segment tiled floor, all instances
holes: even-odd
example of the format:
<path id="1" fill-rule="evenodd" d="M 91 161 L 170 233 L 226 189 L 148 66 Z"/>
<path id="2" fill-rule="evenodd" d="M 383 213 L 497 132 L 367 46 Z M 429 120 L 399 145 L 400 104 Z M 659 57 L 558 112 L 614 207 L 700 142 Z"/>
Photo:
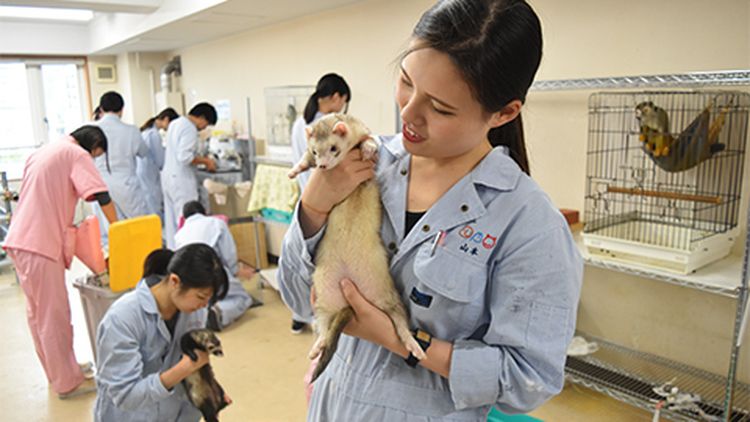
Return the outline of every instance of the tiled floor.
<path id="1" fill-rule="evenodd" d="M 223 422 L 240 421 L 303 421 L 305 417 L 305 401 L 303 392 L 302 377 L 308 365 L 306 353 L 313 339 L 309 331 L 296 336 L 289 333 L 290 315 L 276 292 L 271 289 L 257 290 L 257 283 L 248 281 L 244 285 L 257 297 L 262 297 L 266 305 L 252 309 L 237 322 L 220 334 L 226 357 L 212 360 L 217 378 L 235 402 L 221 414 Z M 94 394 L 62 402 L 50 391 L 40 365 L 36 357 L 26 323 L 23 295 L 12 274 L 6 271 L 0 278 L 0 319 L 3 323 L 3 343 L 0 362 L 0 420 L 29 422 L 42 421 L 66 422 L 91 420 Z M 546 421 L 651 421 L 651 415 L 581 387 L 568 385 L 561 394 L 531 414 Z M 91 360 L 91 349 L 77 289 L 69 287 L 74 322 L 76 352 L 80 361 Z"/>

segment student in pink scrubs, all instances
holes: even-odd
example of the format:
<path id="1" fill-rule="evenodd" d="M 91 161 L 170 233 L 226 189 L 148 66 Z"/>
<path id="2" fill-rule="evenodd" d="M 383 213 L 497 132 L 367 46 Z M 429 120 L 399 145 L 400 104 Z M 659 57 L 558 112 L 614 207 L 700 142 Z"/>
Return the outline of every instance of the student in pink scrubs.
<path id="1" fill-rule="evenodd" d="M 18 205 L 12 219 L 4 247 L 14 262 L 19 280 L 27 300 L 27 318 L 37 354 L 52 387 L 61 399 L 96 390 L 93 383 L 85 380 L 84 373 L 76 360 L 73 348 L 73 332 L 64 272 L 72 259 L 73 245 L 65 240 L 74 238 L 73 223 L 75 207 L 79 198 L 89 201 L 97 200 L 110 223 L 117 221 L 114 204 L 109 197 L 107 188 L 92 159 L 107 152 L 107 138 L 97 126 L 86 125 L 76 130 L 67 137 L 44 146 L 31 154 L 25 165 Z"/>

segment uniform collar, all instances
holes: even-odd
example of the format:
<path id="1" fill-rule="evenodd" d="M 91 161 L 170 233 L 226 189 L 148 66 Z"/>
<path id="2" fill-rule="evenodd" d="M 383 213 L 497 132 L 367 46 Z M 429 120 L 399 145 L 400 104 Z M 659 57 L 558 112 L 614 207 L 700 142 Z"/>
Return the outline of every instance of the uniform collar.
<path id="1" fill-rule="evenodd" d="M 136 293 L 140 304 L 145 313 L 152 315 L 156 322 L 157 329 L 162 338 L 168 342 L 170 342 L 172 337 L 158 309 L 158 306 L 156 300 L 147 284 L 145 279 L 142 279 L 136 287 Z"/>
<path id="2" fill-rule="evenodd" d="M 474 184 L 481 185 L 502 191 L 505 191 L 514 189 L 521 174 L 520 168 L 509 156 L 508 148 L 504 146 L 500 146 L 492 149 L 488 155 L 471 171 L 470 176 Z M 400 134 L 394 136 L 380 137 L 381 142 L 386 151 L 394 157 L 394 161 L 403 161 L 401 165 L 408 167 L 408 160 L 403 160 L 408 154 L 403 145 L 402 135 Z"/>
<path id="3" fill-rule="evenodd" d="M 100 121 L 107 120 L 111 120 L 120 121 L 121 119 L 116 114 L 108 113 L 106 114 L 104 114 L 100 119 Z"/>
<path id="4" fill-rule="evenodd" d="M 139 281 L 136 287 L 136 294 L 139 302 L 143 310 L 147 313 L 156 315 L 161 318 L 156 300 L 151 291 L 144 278 L 143 280 Z"/>
<path id="5" fill-rule="evenodd" d="M 204 218 L 208 218 L 208 216 L 199 213 L 195 213 L 197 214 L 192 215 L 188 218 L 185 220 L 185 224 L 186 224 L 191 221 L 195 221 L 200 220 Z"/>

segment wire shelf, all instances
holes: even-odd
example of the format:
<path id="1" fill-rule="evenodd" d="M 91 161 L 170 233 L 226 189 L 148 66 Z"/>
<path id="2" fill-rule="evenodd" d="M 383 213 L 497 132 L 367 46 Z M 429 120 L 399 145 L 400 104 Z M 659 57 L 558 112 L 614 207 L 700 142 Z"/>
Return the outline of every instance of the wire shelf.
<path id="1" fill-rule="evenodd" d="M 726 378 L 715 374 L 648 353 L 632 350 L 598 338 L 584 336 L 590 341 L 596 341 L 599 345 L 599 350 L 591 355 L 578 357 L 569 356 L 566 365 L 566 378 L 570 381 L 590 388 L 637 407 L 654 412 L 656 404 L 664 398 L 653 391 L 654 388 L 669 383 L 679 388 L 680 392 L 696 394 L 701 397 L 697 404 L 704 413 L 710 417 L 720 418 L 723 414 L 723 403 L 726 384 Z M 728 421 L 737 422 L 750 420 L 750 385 L 737 382 L 735 389 L 733 413 Z M 706 420 L 696 411 L 662 409 L 662 415 L 672 420 L 683 421 Z"/>
<path id="2" fill-rule="evenodd" d="M 731 255 L 700 269 L 692 274 L 683 275 L 647 267 L 641 267 L 634 263 L 628 262 L 617 262 L 600 259 L 589 254 L 579 232 L 574 235 L 579 250 L 586 264 L 590 266 L 621 272 L 637 276 L 695 289 L 735 299 L 739 297 L 742 269 L 742 257 Z"/>
<path id="3" fill-rule="evenodd" d="M 671 88 L 684 87 L 688 88 L 710 86 L 727 86 L 750 85 L 750 70 L 744 70 L 697 72 L 678 74 L 647 75 L 631 76 L 549 80 L 539 80 L 532 83 L 531 90 L 542 91 L 590 89 L 635 88 Z"/>

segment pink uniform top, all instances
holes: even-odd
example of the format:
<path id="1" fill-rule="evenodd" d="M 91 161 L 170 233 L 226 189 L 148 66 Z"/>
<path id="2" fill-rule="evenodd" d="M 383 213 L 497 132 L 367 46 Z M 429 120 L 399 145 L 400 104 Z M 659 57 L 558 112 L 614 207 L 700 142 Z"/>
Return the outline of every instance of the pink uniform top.
<path id="1" fill-rule="evenodd" d="M 97 193 L 108 191 L 107 187 L 95 166 L 92 156 L 75 142 L 73 138 L 68 136 L 58 141 L 50 143 L 31 154 L 25 164 L 18 205 L 12 217 L 8 235 L 3 247 L 23 250 L 39 254 L 54 260 L 63 260 L 63 241 L 66 228 L 72 226 L 77 198 L 86 199 Z"/>

